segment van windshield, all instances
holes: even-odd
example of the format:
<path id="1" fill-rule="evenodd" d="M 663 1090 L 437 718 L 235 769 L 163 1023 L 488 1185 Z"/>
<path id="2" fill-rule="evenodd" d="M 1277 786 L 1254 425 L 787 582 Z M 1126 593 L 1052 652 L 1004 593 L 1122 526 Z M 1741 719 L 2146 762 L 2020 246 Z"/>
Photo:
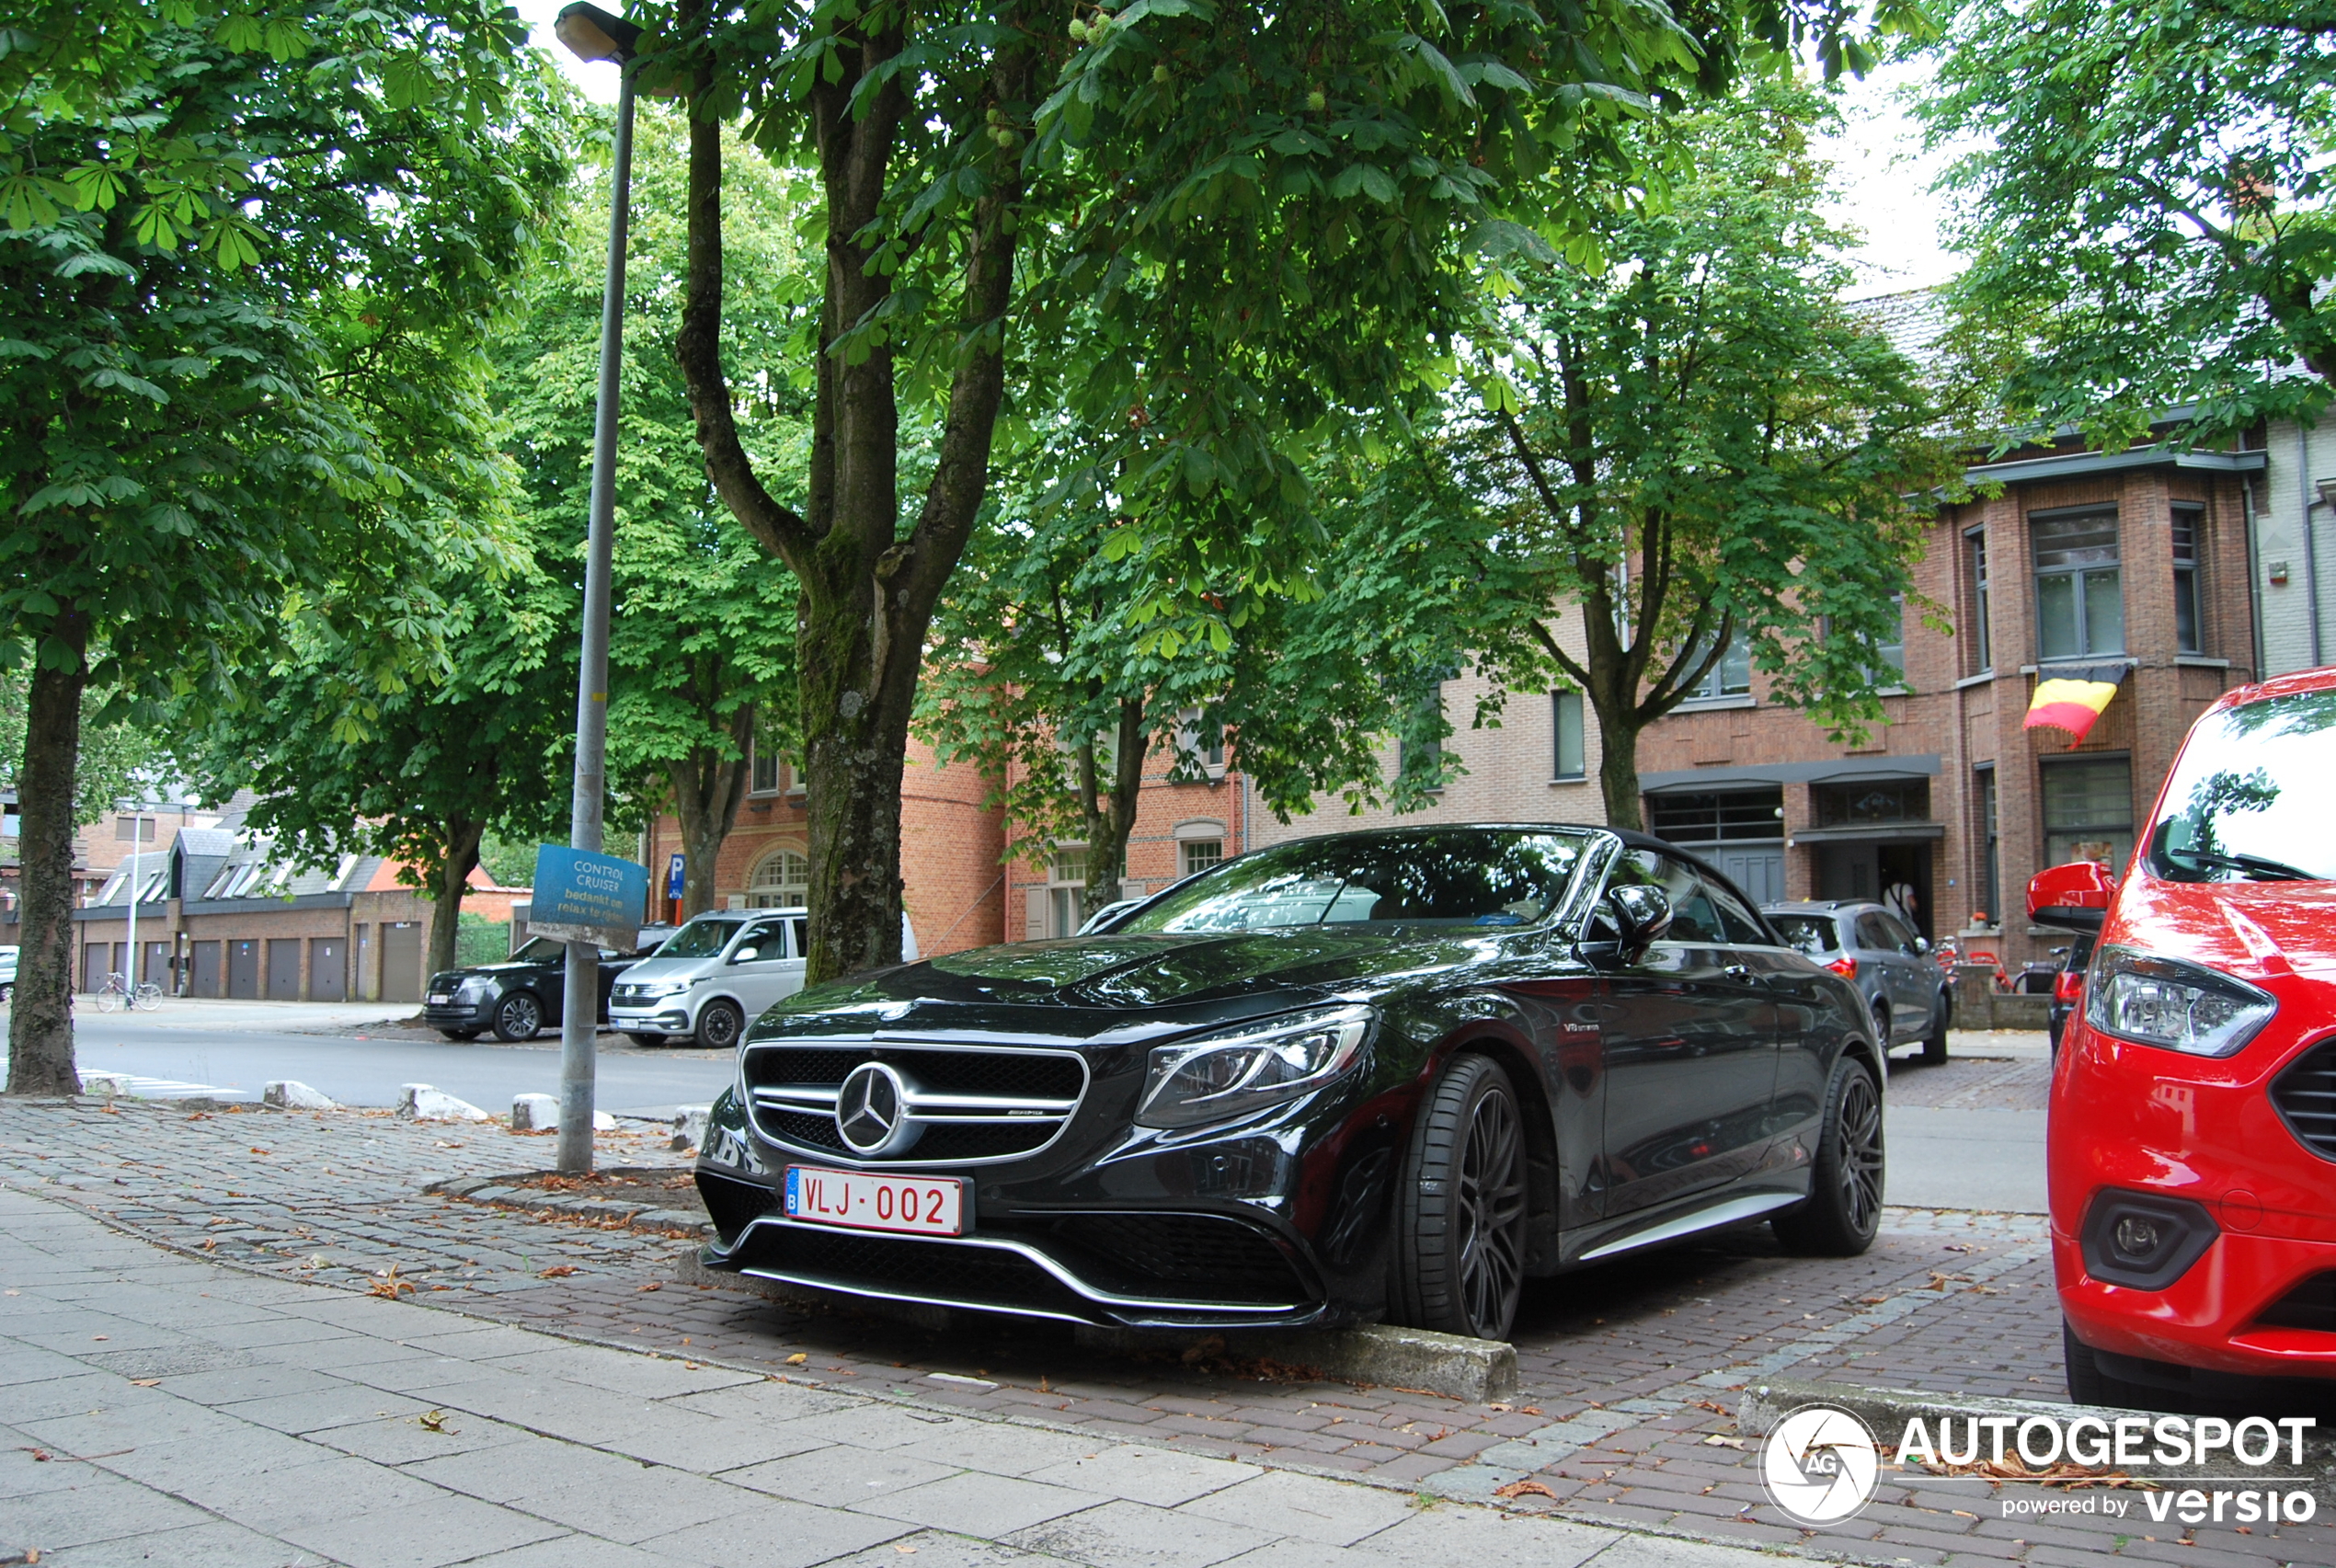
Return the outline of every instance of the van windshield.
<path id="1" fill-rule="evenodd" d="M 2336 690 L 2293 693 L 2241 704 L 2202 719 L 2191 734 L 2165 792 L 2163 810 L 2147 841 L 2150 870 L 2163 879 L 2191 882 L 2336 879 L 2336 818 L 2326 808 L 2326 780 L 2336 776 Z"/>
<path id="2" fill-rule="evenodd" d="M 654 956 L 662 958 L 701 958 L 717 956 L 740 927 L 741 921 L 698 917 L 685 924 L 658 947 Z"/>

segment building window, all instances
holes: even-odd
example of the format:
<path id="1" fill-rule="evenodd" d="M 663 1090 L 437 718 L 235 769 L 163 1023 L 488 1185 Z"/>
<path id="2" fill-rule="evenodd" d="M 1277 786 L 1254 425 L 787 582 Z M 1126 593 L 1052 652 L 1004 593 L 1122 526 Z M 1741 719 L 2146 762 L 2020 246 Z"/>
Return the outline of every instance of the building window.
<path id="1" fill-rule="evenodd" d="M 1818 784 L 1812 787 L 1816 824 L 1820 827 L 1928 820 L 1930 814 L 1928 780 L 1884 780 L 1867 783 Z"/>
<path id="2" fill-rule="evenodd" d="M 1999 845 L 1998 774 L 1992 766 L 1976 772 L 1976 783 L 1983 854 L 1981 887 L 1983 904 L 1976 923 L 2000 923 L 2002 918 Z"/>
<path id="3" fill-rule="evenodd" d="M 1780 786 L 1763 789 L 1701 794 L 1664 793 L 1646 796 L 1648 830 L 1656 836 L 1678 844 L 1780 841 L 1783 836 L 1782 792 Z"/>
<path id="4" fill-rule="evenodd" d="M 1896 631 L 1892 638 L 1876 646 L 1877 667 L 1875 672 L 1880 684 L 1885 687 L 1904 687 L 1906 653 L 1904 622 L 1905 595 L 1893 595 L 1893 623 Z"/>
<path id="5" fill-rule="evenodd" d="M 809 878 L 807 857 L 793 849 L 782 849 L 765 857 L 756 867 L 749 885 L 747 902 L 749 908 L 807 908 Z"/>
<path id="6" fill-rule="evenodd" d="M 1186 765 L 1198 768 L 1213 779 L 1221 775 L 1226 768 L 1226 748 L 1222 726 L 1213 723 L 1204 723 L 1205 715 L 1200 708 L 1189 708 L 1179 715 L 1178 749 Z"/>
<path id="7" fill-rule="evenodd" d="M 1984 673 L 1993 670 L 1992 658 L 1987 545 L 1985 530 L 1975 530 L 1966 535 L 1970 559 L 1972 599 L 1970 623 L 1973 633 L 1973 649 L 1975 661 L 1971 673 Z"/>
<path id="8" fill-rule="evenodd" d="M 2132 780 L 2129 761 L 2122 757 L 2044 761 L 2042 765 L 2043 813 L 2047 866 L 2090 860 L 2104 864 L 2114 874 L 2121 872 L 2133 846 Z"/>
<path id="9" fill-rule="evenodd" d="M 757 735 L 749 742 L 750 795 L 770 795 L 781 793 L 788 787 L 787 768 L 784 755 L 777 745 Z"/>
<path id="10" fill-rule="evenodd" d="M 1185 841 L 1181 844 L 1182 874 L 1187 876 L 1217 865 L 1223 860 L 1223 841 L 1216 839 Z"/>
<path id="11" fill-rule="evenodd" d="M 2203 652 L 2198 581 L 2198 544 L 2203 523 L 2203 507 L 2178 505 L 2172 509 L 2171 528 L 2174 578 L 2174 602 L 2178 648 L 2181 653 L 2195 654 Z"/>
<path id="12" fill-rule="evenodd" d="M 1586 756 L 1584 732 L 1584 700 L 1582 692 L 1571 691 L 1552 692 L 1553 728 L 1553 778 L 1559 781 L 1578 780 L 1586 777 Z"/>
<path id="13" fill-rule="evenodd" d="M 1721 657 L 1689 695 L 1689 701 L 1713 700 L 1749 694 L 1751 664 L 1748 639 L 1743 632 L 1737 631 Z M 1709 651 L 1709 644 L 1700 646 L 1693 662 Z"/>
<path id="14" fill-rule="evenodd" d="M 1084 921 L 1088 868 L 1086 852 L 1083 846 L 1058 850 L 1049 868 L 1049 913 L 1048 935 L 1063 938 L 1076 933 Z"/>
<path id="15" fill-rule="evenodd" d="M 2040 662 L 2125 651 L 2116 512 L 2111 510 L 2031 518 L 2035 567 Z"/>

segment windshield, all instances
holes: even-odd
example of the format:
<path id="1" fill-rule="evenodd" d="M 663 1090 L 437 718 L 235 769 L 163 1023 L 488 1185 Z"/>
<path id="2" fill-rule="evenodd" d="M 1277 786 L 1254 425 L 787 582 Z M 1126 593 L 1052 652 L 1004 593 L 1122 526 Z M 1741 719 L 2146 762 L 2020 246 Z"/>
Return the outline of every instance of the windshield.
<path id="1" fill-rule="evenodd" d="M 2164 810 L 2149 837 L 2149 868 L 2160 877 L 2181 881 L 2336 879 L 2336 818 L 2326 809 L 2326 781 L 2336 776 L 2336 690 L 2289 694 L 2242 704 L 2202 719 L 2190 737 L 2166 791 Z"/>
<path id="2" fill-rule="evenodd" d="M 1300 841 L 1248 855 L 1194 878 L 1117 930 L 1134 933 L 1247 930 L 1305 925 L 1517 927 L 1539 924 L 1562 903 L 1587 841 L 1572 833 L 1453 829 Z"/>
<path id="3" fill-rule="evenodd" d="M 720 920 L 700 917 L 685 924 L 657 949 L 654 956 L 664 958 L 700 958 L 718 956 L 743 922 L 733 920 Z"/>
<path id="4" fill-rule="evenodd" d="M 1772 913 L 1768 916 L 1770 924 L 1780 933 L 1787 945 L 1811 957 L 1824 956 L 1838 950 L 1838 936 L 1831 917 Z"/>
<path id="5" fill-rule="evenodd" d="M 512 954 L 509 962 L 531 964 L 543 964 L 563 959 L 566 949 L 562 942 L 547 937 L 534 937 Z"/>

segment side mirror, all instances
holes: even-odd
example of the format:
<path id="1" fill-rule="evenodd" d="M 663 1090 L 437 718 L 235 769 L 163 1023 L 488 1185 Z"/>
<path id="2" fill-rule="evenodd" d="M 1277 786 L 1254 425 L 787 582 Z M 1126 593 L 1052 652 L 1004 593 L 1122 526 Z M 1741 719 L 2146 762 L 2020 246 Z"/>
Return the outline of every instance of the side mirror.
<path id="1" fill-rule="evenodd" d="M 736 951 L 727 961 L 731 964 L 738 964 L 754 961 L 760 956 L 760 948 L 751 945 L 742 947 Z"/>
<path id="2" fill-rule="evenodd" d="M 2047 868 L 2033 876 L 2028 888 L 2028 915 L 2033 921 L 2095 934 L 2101 931 L 2117 885 L 2101 864 L 2088 861 Z"/>
<path id="3" fill-rule="evenodd" d="M 1633 960 L 1665 934 L 1673 921 L 1673 910 L 1665 893 L 1655 887 L 1635 883 L 1609 888 L 1606 899 L 1615 913 L 1622 956 Z"/>

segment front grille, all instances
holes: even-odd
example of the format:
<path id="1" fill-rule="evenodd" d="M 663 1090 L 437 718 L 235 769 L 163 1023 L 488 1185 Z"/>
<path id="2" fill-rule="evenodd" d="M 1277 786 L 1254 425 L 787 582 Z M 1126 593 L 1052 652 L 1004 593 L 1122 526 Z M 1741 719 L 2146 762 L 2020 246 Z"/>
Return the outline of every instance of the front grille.
<path id="1" fill-rule="evenodd" d="M 2336 1272 L 2325 1272 L 2307 1279 L 2262 1311 L 2255 1321 L 2262 1326 L 2296 1328 L 2336 1333 Z"/>
<path id="2" fill-rule="evenodd" d="M 1025 1157 L 1050 1144 L 1075 1113 L 1088 1080 L 1085 1061 L 1074 1051 L 887 1042 L 794 1044 L 766 1042 L 749 1046 L 743 1069 L 751 1113 L 762 1135 L 784 1146 L 869 1164 L 969 1164 Z M 922 1128 L 913 1141 L 887 1155 L 872 1159 L 852 1150 L 836 1126 L 833 1112 L 838 1090 L 853 1069 L 873 1059 L 889 1065 L 910 1089 L 907 1118 Z"/>
<path id="3" fill-rule="evenodd" d="M 1301 1302 L 1308 1295 L 1286 1254 L 1267 1235 L 1241 1221 L 1201 1215 L 1123 1213 L 1069 1216 L 1051 1223 L 1050 1235 L 1069 1248 L 1062 1261 L 1082 1277 L 1116 1294 L 1148 1298 L 1265 1304 Z"/>
<path id="4" fill-rule="evenodd" d="M 915 1241 L 778 1225 L 755 1227 L 732 1262 L 747 1270 L 765 1270 L 802 1282 L 959 1305 L 994 1308 L 1091 1322 L 1097 1316 L 1094 1308 L 1035 1262 L 1015 1252 L 934 1241 Z"/>
<path id="5" fill-rule="evenodd" d="M 2320 1042 L 2299 1057 L 2274 1082 L 2271 1090 L 2272 1102 L 2296 1139 L 2323 1158 L 2336 1160 L 2336 1038 Z"/>

